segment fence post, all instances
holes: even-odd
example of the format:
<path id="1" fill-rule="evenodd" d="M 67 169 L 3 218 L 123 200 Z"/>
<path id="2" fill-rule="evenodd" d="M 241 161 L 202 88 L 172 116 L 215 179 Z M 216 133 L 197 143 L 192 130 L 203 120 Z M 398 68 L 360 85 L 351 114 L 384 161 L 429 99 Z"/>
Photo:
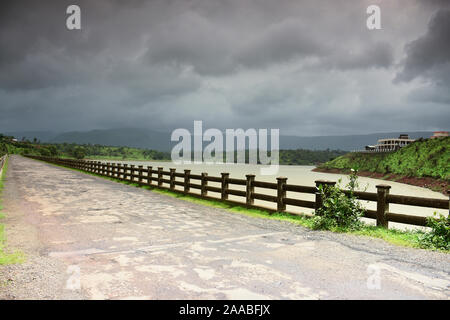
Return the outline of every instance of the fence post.
<path id="1" fill-rule="evenodd" d="M 132 183 L 134 180 L 135 169 L 135 165 L 130 165 L 130 179 Z"/>
<path id="2" fill-rule="evenodd" d="M 162 172 L 163 168 L 164 167 L 158 167 L 158 187 L 162 187 L 163 181 L 162 183 L 163 176 Z"/>
<path id="3" fill-rule="evenodd" d="M 323 201 L 321 193 L 319 192 L 319 188 L 322 184 L 323 187 L 330 186 L 335 186 L 336 182 L 332 181 L 322 180 L 316 180 L 315 182 L 316 186 L 315 201 L 315 214 L 318 214 L 318 210 L 323 207 Z"/>
<path id="4" fill-rule="evenodd" d="M 109 161 L 106 165 L 106 176 L 110 176 L 110 170 L 111 168 L 110 165 Z"/>
<path id="5" fill-rule="evenodd" d="M 122 181 L 122 171 L 123 171 L 122 169 L 123 167 L 121 163 L 118 163 L 117 166 L 117 175 L 120 181 L 121 179 Z"/>
<path id="6" fill-rule="evenodd" d="M 285 177 L 277 177 L 277 212 L 285 212 L 286 210 L 286 205 L 285 201 L 286 195 L 286 191 L 285 186 L 287 182 L 287 178 Z"/>
<path id="7" fill-rule="evenodd" d="M 201 174 L 201 195 L 202 197 L 206 197 L 207 195 L 207 191 L 206 186 L 207 188 L 207 182 L 206 178 L 208 174 L 204 172 L 202 173 Z"/>
<path id="8" fill-rule="evenodd" d="M 171 168 L 169 169 L 170 171 L 170 188 L 172 191 L 175 187 L 175 173 L 176 169 L 175 168 Z"/>
<path id="9" fill-rule="evenodd" d="M 247 175 L 246 176 L 247 179 L 246 184 L 246 205 L 249 206 L 254 204 L 254 199 L 253 195 L 254 191 L 254 185 L 255 175 L 251 174 Z"/>
<path id="10" fill-rule="evenodd" d="M 115 176 L 115 163 L 111 163 L 111 171 L 110 176 L 114 178 Z"/>
<path id="11" fill-rule="evenodd" d="M 124 172 L 123 176 L 123 180 L 125 181 L 127 180 L 128 172 L 128 164 L 123 164 L 123 172 Z"/>
<path id="12" fill-rule="evenodd" d="M 191 170 L 187 169 L 185 169 L 184 172 L 184 194 L 187 194 L 190 190 L 190 174 Z"/>
<path id="13" fill-rule="evenodd" d="M 377 226 L 382 226 L 380 227 L 388 228 L 388 221 L 386 217 L 386 215 L 389 211 L 389 203 L 387 199 L 387 197 L 389 194 L 391 186 L 382 184 L 380 185 L 376 185 L 378 198 L 377 201 Z"/>
<path id="14" fill-rule="evenodd" d="M 99 160 L 97 163 L 97 174 L 102 174 L 101 169 L 101 163 Z"/>
<path id="15" fill-rule="evenodd" d="M 142 183 L 143 171 L 143 165 L 139 165 L 138 168 L 138 181 L 140 185 Z"/>
<path id="16" fill-rule="evenodd" d="M 147 184 L 150 185 L 152 184 L 152 166 L 147 166 Z"/>
<path id="17" fill-rule="evenodd" d="M 227 200 L 228 198 L 228 193 L 229 183 L 228 181 L 229 177 L 229 173 L 221 173 L 222 178 L 221 187 L 221 199 L 223 200 Z"/>

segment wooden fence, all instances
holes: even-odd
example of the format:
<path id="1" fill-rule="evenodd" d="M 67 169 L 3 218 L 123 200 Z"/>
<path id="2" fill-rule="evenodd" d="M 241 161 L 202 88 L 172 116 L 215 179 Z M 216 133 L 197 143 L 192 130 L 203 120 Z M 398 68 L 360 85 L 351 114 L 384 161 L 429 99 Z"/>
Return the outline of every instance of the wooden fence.
<path id="1" fill-rule="evenodd" d="M 208 176 L 208 173 L 193 174 L 187 169 L 182 172 L 178 172 L 172 167 L 168 171 L 161 167 L 155 169 L 151 166 L 146 167 L 124 164 L 106 163 L 98 161 L 63 159 L 38 156 L 27 156 L 32 158 L 124 181 L 132 182 L 144 186 L 150 186 L 190 195 L 201 198 L 213 200 L 219 200 L 239 205 L 244 205 L 250 208 L 260 208 L 274 212 L 286 212 L 287 205 L 314 209 L 318 210 L 322 205 L 322 199 L 317 187 L 321 185 L 335 185 L 336 182 L 320 180 L 315 181 L 316 186 L 305 186 L 288 184 L 286 177 L 278 177 L 276 183 L 259 181 L 255 181 L 255 175 L 246 175 L 246 179 L 229 178 L 229 173 L 221 173 L 221 177 Z M 366 210 L 363 217 L 375 219 L 378 226 L 388 228 L 388 221 L 420 226 L 427 226 L 427 217 L 389 212 L 389 204 L 397 204 L 442 209 L 449 209 L 449 200 L 395 195 L 390 194 L 390 185 L 376 185 L 377 193 L 363 192 L 353 192 L 357 199 L 376 202 L 377 210 Z M 301 200 L 287 197 L 287 192 L 315 194 L 315 201 Z M 276 203 L 276 210 L 254 205 L 255 199 Z M 276 190 L 276 196 L 255 192 L 255 188 Z M 242 197 L 245 201 L 232 201 L 228 199 L 229 195 Z M 245 191 L 229 188 L 233 185 L 245 186 Z M 220 187 L 209 186 L 208 182 L 220 183 Z M 209 191 L 221 196 L 214 197 L 208 196 Z M 200 190 L 200 194 L 191 192 L 191 188 Z M 342 190 L 348 194 L 349 190 Z"/>

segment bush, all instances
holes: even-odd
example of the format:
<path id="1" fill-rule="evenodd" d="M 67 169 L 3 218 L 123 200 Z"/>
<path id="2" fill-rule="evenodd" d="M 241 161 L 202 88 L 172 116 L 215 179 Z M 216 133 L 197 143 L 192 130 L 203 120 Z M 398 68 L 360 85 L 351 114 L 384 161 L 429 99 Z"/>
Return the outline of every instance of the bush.
<path id="1" fill-rule="evenodd" d="M 437 249 L 450 250 L 450 217 L 445 217 L 444 215 L 440 214 L 438 219 L 435 218 L 437 214 L 435 212 L 433 217 L 428 217 L 428 222 L 427 226 L 431 228 L 431 231 L 426 233 L 421 237 L 420 242 L 422 246 L 430 248 Z"/>
<path id="2" fill-rule="evenodd" d="M 51 156 L 53 157 L 57 157 L 58 155 L 58 148 L 57 150 L 56 146 L 52 145 L 51 144 L 48 148 L 49 151 Z"/>
<path id="3" fill-rule="evenodd" d="M 47 149 L 45 148 L 43 148 L 39 150 L 39 154 L 42 156 L 46 156 L 47 157 L 51 156 L 51 152 Z"/>
<path id="4" fill-rule="evenodd" d="M 78 147 L 77 145 L 72 151 L 72 156 L 77 159 L 81 160 L 82 159 L 86 156 L 86 152 L 84 148 L 82 147 Z"/>
<path id="5" fill-rule="evenodd" d="M 320 186 L 319 191 L 322 197 L 323 205 L 316 213 L 316 215 L 313 219 L 313 229 L 319 229 L 324 230 L 337 229 L 352 230 L 359 229 L 362 225 L 360 218 L 364 213 L 364 209 L 353 193 L 359 186 L 357 179 L 356 171 L 352 169 L 352 173 L 350 176 L 350 181 L 347 185 L 350 194 L 346 195 L 340 188 L 341 179 L 336 186 Z"/>

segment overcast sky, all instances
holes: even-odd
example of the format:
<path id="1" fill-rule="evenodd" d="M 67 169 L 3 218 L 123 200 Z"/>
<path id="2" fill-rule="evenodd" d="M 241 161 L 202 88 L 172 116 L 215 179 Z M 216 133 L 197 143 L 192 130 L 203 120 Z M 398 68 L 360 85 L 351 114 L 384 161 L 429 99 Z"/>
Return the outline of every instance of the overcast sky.
<path id="1" fill-rule="evenodd" d="M 0 1 L 0 132 L 22 130 L 51 130 L 60 131 L 136 127 L 170 131 L 179 127 L 193 128 L 193 120 L 203 120 L 206 128 L 280 128 L 282 134 L 305 135 L 351 134 L 409 130 L 413 131 L 447 129 L 450 118 L 450 1 L 442 0 L 161 0 L 30 1 Z M 381 7 L 382 30 L 368 30 L 366 26 L 366 7 L 374 3 Z M 66 9 L 69 4 L 78 4 L 81 8 L 81 30 L 66 30 Z"/>

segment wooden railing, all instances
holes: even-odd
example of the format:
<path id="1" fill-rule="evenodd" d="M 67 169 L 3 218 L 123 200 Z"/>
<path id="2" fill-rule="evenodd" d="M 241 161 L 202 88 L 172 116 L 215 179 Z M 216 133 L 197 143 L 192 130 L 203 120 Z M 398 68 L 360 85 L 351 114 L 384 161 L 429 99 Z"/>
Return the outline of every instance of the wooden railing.
<path id="1" fill-rule="evenodd" d="M 317 211 L 322 205 L 322 197 L 318 189 L 320 185 L 336 185 L 333 181 L 315 180 L 316 186 L 305 186 L 289 184 L 286 177 L 278 177 L 276 183 L 259 181 L 255 181 L 255 175 L 246 175 L 246 179 L 229 178 L 229 173 L 221 173 L 221 177 L 208 176 L 208 173 L 193 174 L 187 169 L 182 173 L 173 168 L 168 171 L 161 167 L 155 169 L 151 166 L 146 167 L 117 163 L 107 163 L 98 161 L 63 159 L 38 156 L 27 156 L 31 158 L 44 161 L 124 181 L 132 182 L 144 186 L 155 187 L 207 199 L 224 201 L 240 205 L 245 205 L 250 208 L 261 208 L 274 212 L 286 212 L 286 205 L 315 209 Z M 376 185 L 377 193 L 363 192 L 352 192 L 360 200 L 376 202 L 377 210 L 366 210 L 363 217 L 375 219 L 378 226 L 388 228 L 388 221 L 420 226 L 427 226 L 427 218 L 423 216 L 418 216 L 399 213 L 393 213 L 389 211 L 389 204 L 398 204 L 449 210 L 449 200 L 395 195 L 390 194 L 390 185 Z M 315 194 L 315 202 L 287 197 L 287 192 Z M 277 209 L 271 209 L 253 204 L 255 199 L 276 203 Z M 276 196 L 255 192 L 255 188 L 270 189 L 276 191 Z M 229 195 L 241 197 L 246 201 L 232 201 L 228 199 Z M 236 185 L 245 186 L 245 190 L 230 189 L 230 185 Z M 220 183 L 220 187 L 209 186 L 208 182 Z M 208 196 L 209 191 L 220 195 L 215 197 Z M 200 190 L 200 194 L 191 192 L 191 188 Z M 349 195 L 349 190 L 342 190 Z"/>

